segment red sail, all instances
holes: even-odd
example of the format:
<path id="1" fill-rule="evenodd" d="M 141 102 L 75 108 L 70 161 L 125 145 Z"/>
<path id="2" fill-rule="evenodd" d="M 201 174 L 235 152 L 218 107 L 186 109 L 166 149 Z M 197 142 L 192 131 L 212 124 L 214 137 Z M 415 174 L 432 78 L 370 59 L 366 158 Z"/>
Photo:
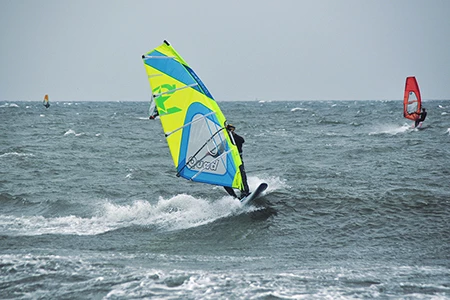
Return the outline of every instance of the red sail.
<path id="1" fill-rule="evenodd" d="M 405 118 L 412 120 L 416 119 L 420 113 L 421 109 L 421 97 L 419 87 L 415 77 L 407 77 L 406 79 L 403 104 L 404 109 L 403 113 Z"/>

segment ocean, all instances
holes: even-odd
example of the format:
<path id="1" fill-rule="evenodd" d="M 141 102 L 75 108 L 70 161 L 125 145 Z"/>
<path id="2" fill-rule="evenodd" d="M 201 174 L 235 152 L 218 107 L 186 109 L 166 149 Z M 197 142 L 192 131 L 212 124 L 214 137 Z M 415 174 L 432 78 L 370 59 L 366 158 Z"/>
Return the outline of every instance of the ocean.
<path id="1" fill-rule="evenodd" d="M 220 187 L 187 181 L 177 177 L 159 120 L 148 120 L 148 102 L 59 102 L 51 100 L 49 110 L 39 101 L 0 101 L 0 299 L 354 299 L 369 298 L 392 299 L 450 299 L 450 100 L 432 100 L 423 102 L 429 113 L 422 130 L 410 129 L 413 122 L 403 118 L 401 101 L 291 101 L 218 102 L 223 112 L 244 139 L 244 159 L 250 187 L 254 190 L 261 181 L 270 184 L 264 195 L 251 206 L 243 206 Z"/>

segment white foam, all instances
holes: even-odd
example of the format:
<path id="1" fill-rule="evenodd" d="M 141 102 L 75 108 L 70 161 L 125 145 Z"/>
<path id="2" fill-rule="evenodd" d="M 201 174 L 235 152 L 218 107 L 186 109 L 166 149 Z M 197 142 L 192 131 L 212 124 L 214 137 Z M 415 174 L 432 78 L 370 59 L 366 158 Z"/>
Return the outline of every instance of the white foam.
<path id="1" fill-rule="evenodd" d="M 198 226 L 206 224 L 218 219 L 238 213 L 241 208 L 241 202 L 228 196 L 215 200 L 211 202 L 201 198 L 196 198 L 192 196 L 184 194 L 180 194 L 168 199 L 160 198 L 154 206 L 147 201 L 136 201 L 129 205 L 124 205 L 106 204 L 104 216 L 108 221 L 121 222 L 125 222 L 136 225 L 151 225 L 156 226 L 161 229 L 168 230 L 184 229 Z"/>
<path id="2" fill-rule="evenodd" d="M 105 232 L 114 228 L 113 224 L 108 224 L 99 218 L 83 218 L 74 216 L 70 216 L 53 218 L 46 218 L 42 216 L 22 216 L 20 217 L 0 215 L 0 231 L 6 234 L 15 235 L 31 235 L 54 234 L 67 234 L 90 235 L 94 235 L 100 233 Z"/>
<path id="3" fill-rule="evenodd" d="M 76 133 L 74 130 L 70 129 L 64 133 L 64 136 L 67 136 L 72 134 L 76 136 L 80 136 L 85 134 L 83 133 Z"/>
<path id="4" fill-rule="evenodd" d="M 405 124 L 399 127 L 398 125 L 389 125 L 377 126 L 379 127 L 375 128 L 375 131 L 370 132 L 369 135 L 386 134 L 396 135 L 397 134 L 406 132 L 412 130 L 413 128 L 409 125 L 405 123 Z"/>
<path id="5" fill-rule="evenodd" d="M 207 224 L 219 219 L 253 211 L 259 209 L 251 206 L 243 206 L 240 201 L 224 193 L 220 199 L 206 199 L 185 194 L 179 194 L 169 198 L 159 197 L 157 201 L 136 200 L 129 204 L 117 204 L 106 200 L 100 204 L 97 210 L 92 217 L 67 216 L 61 217 L 27 216 L 10 216 L 0 215 L 0 232 L 11 235 L 71 234 L 80 235 L 94 235 L 131 226 L 150 226 L 167 231 L 191 228 Z M 248 181 L 250 190 L 254 190 L 262 182 L 266 182 L 270 186 L 263 194 L 268 194 L 275 190 L 288 187 L 285 182 L 278 177 L 269 176 L 265 177 L 249 176 Z"/>
<path id="6" fill-rule="evenodd" d="M 244 212 L 240 201 L 229 196 L 223 197 L 214 201 L 210 201 L 184 194 L 180 194 L 167 199 L 160 197 L 156 205 L 144 200 L 138 200 L 128 205 L 115 204 L 107 201 L 101 206 L 93 217 L 85 218 L 71 215 L 71 216 L 48 218 L 41 216 L 10 216 L 0 215 L 0 232 L 11 235 L 68 234 L 83 235 L 94 235 L 117 229 L 135 225 L 144 226 L 154 226 L 162 230 L 174 230 L 194 227 L 206 224 L 222 218 Z"/>
<path id="7" fill-rule="evenodd" d="M 72 134 L 75 134 L 75 131 L 71 129 L 70 129 L 64 133 L 64 137 L 65 136 Z"/>
<path id="8" fill-rule="evenodd" d="M 256 176 L 249 176 L 248 179 L 248 184 L 251 191 L 255 190 L 258 187 L 260 183 L 264 182 L 268 184 L 268 188 L 266 190 L 263 194 L 264 195 L 279 189 L 283 189 L 290 188 L 280 177 L 274 176 L 264 176 L 260 177 Z"/>
<path id="9" fill-rule="evenodd" d="M 28 153 L 9 152 L 7 153 L 1 154 L 0 157 L 2 157 L 17 156 L 21 157 L 34 156 L 34 154 Z"/>
<path id="10" fill-rule="evenodd" d="M 20 106 L 14 103 L 6 103 L 2 105 L 0 105 L 0 108 L 12 107 L 17 108 Z"/>
<path id="11" fill-rule="evenodd" d="M 291 112 L 298 111 L 307 111 L 307 109 L 306 108 L 296 107 L 294 108 L 293 109 L 292 107 Z"/>

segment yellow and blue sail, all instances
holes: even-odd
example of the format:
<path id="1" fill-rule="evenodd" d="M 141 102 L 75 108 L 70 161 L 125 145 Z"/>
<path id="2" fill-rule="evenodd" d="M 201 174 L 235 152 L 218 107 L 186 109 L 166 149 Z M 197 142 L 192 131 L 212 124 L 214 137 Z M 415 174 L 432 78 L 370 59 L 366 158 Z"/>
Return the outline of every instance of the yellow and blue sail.
<path id="1" fill-rule="evenodd" d="M 152 92 L 152 102 L 156 107 L 177 172 L 177 175 L 193 181 L 242 189 L 243 185 L 239 167 L 242 163 L 238 151 L 226 129 L 226 119 L 213 97 L 196 73 L 168 42 L 164 40 L 164 43 L 142 56 Z"/>

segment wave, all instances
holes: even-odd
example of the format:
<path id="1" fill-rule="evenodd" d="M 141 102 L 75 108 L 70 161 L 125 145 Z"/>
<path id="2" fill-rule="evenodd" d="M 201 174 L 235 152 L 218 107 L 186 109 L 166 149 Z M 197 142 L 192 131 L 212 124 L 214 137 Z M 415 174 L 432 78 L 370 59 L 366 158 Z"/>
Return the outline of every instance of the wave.
<path id="1" fill-rule="evenodd" d="M 296 108 L 293 108 L 292 107 L 291 112 L 298 111 L 306 111 L 309 109 L 298 107 L 294 107 Z"/>
<path id="2" fill-rule="evenodd" d="M 64 133 L 64 136 L 73 135 L 77 136 L 81 136 L 85 134 L 83 133 L 76 133 L 74 130 L 70 129 Z"/>
<path id="3" fill-rule="evenodd" d="M 213 202 L 203 199 L 184 194 L 180 194 L 168 199 L 160 197 L 155 206 L 144 200 L 137 200 L 128 205 L 116 204 L 106 201 L 93 217 L 85 218 L 73 215 L 61 217 L 25 216 L 0 215 L 0 231 L 7 235 L 21 236 L 25 235 L 30 236 L 48 234 L 87 235 L 95 235 L 131 226 L 150 226 L 165 231 L 169 231 L 181 229 L 186 229 L 199 226 L 213 222 L 218 219 L 255 210 L 251 207 L 243 207 L 241 203 L 228 195 Z"/>
<path id="4" fill-rule="evenodd" d="M 373 135 L 386 134 L 394 135 L 407 132 L 413 130 L 413 128 L 411 128 L 411 126 L 405 123 L 405 124 L 401 126 L 395 125 L 388 125 L 378 126 L 377 128 L 373 128 L 376 130 L 371 132 L 370 131 L 369 135 Z"/>
<path id="5" fill-rule="evenodd" d="M 0 154 L 0 158 L 5 157 L 17 156 L 18 157 L 30 157 L 34 156 L 34 154 L 28 153 L 9 152 L 8 153 Z"/>
<path id="6" fill-rule="evenodd" d="M 0 231 L 8 235 L 33 235 L 54 234 L 95 235 L 130 226 L 151 226 L 161 230 L 167 231 L 190 228 L 210 223 L 218 219 L 245 212 L 247 208 L 243 208 L 240 202 L 228 196 L 222 198 L 212 202 L 184 194 L 180 194 L 168 199 L 160 197 L 157 203 L 153 205 L 149 202 L 144 200 L 137 200 L 128 205 L 120 205 L 106 201 L 98 210 L 95 216 L 87 218 L 72 215 L 63 217 L 23 216 L 0 215 Z"/>
<path id="7" fill-rule="evenodd" d="M 14 103 L 6 103 L 1 105 L 0 104 L 0 108 L 5 108 L 10 107 L 15 108 L 19 108 L 20 106 Z"/>
<path id="8" fill-rule="evenodd" d="M 55 234 L 95 235 L 131 226 L 147 226 L 163 231 L 171 231 L 201 226 L 225 218 L 255 212 L 262 208 L 251 206 L 243 206 L 241 202 L 227 195 L 217 199 L 207 199 L 182 193 L 166 198 L 160 196 L 156 203 L 151 204 L 151 200 L 136 200 L 129 204 L 117 204 L 106 200 L 100 204 L 91 217 L 82 217 L 74 215 L 59 217 L 0 215 L 0 231 L 9 235 L 32 235 Z M 262 179 L 258 177 L 253 176 L 248 178 L 251 191 L 255 189 L 263 181 L 270 185 L 263 195 L 269 194 L 278 189 L 289 188 L 289 186 L 278 177 L 266 177 Z"/>

